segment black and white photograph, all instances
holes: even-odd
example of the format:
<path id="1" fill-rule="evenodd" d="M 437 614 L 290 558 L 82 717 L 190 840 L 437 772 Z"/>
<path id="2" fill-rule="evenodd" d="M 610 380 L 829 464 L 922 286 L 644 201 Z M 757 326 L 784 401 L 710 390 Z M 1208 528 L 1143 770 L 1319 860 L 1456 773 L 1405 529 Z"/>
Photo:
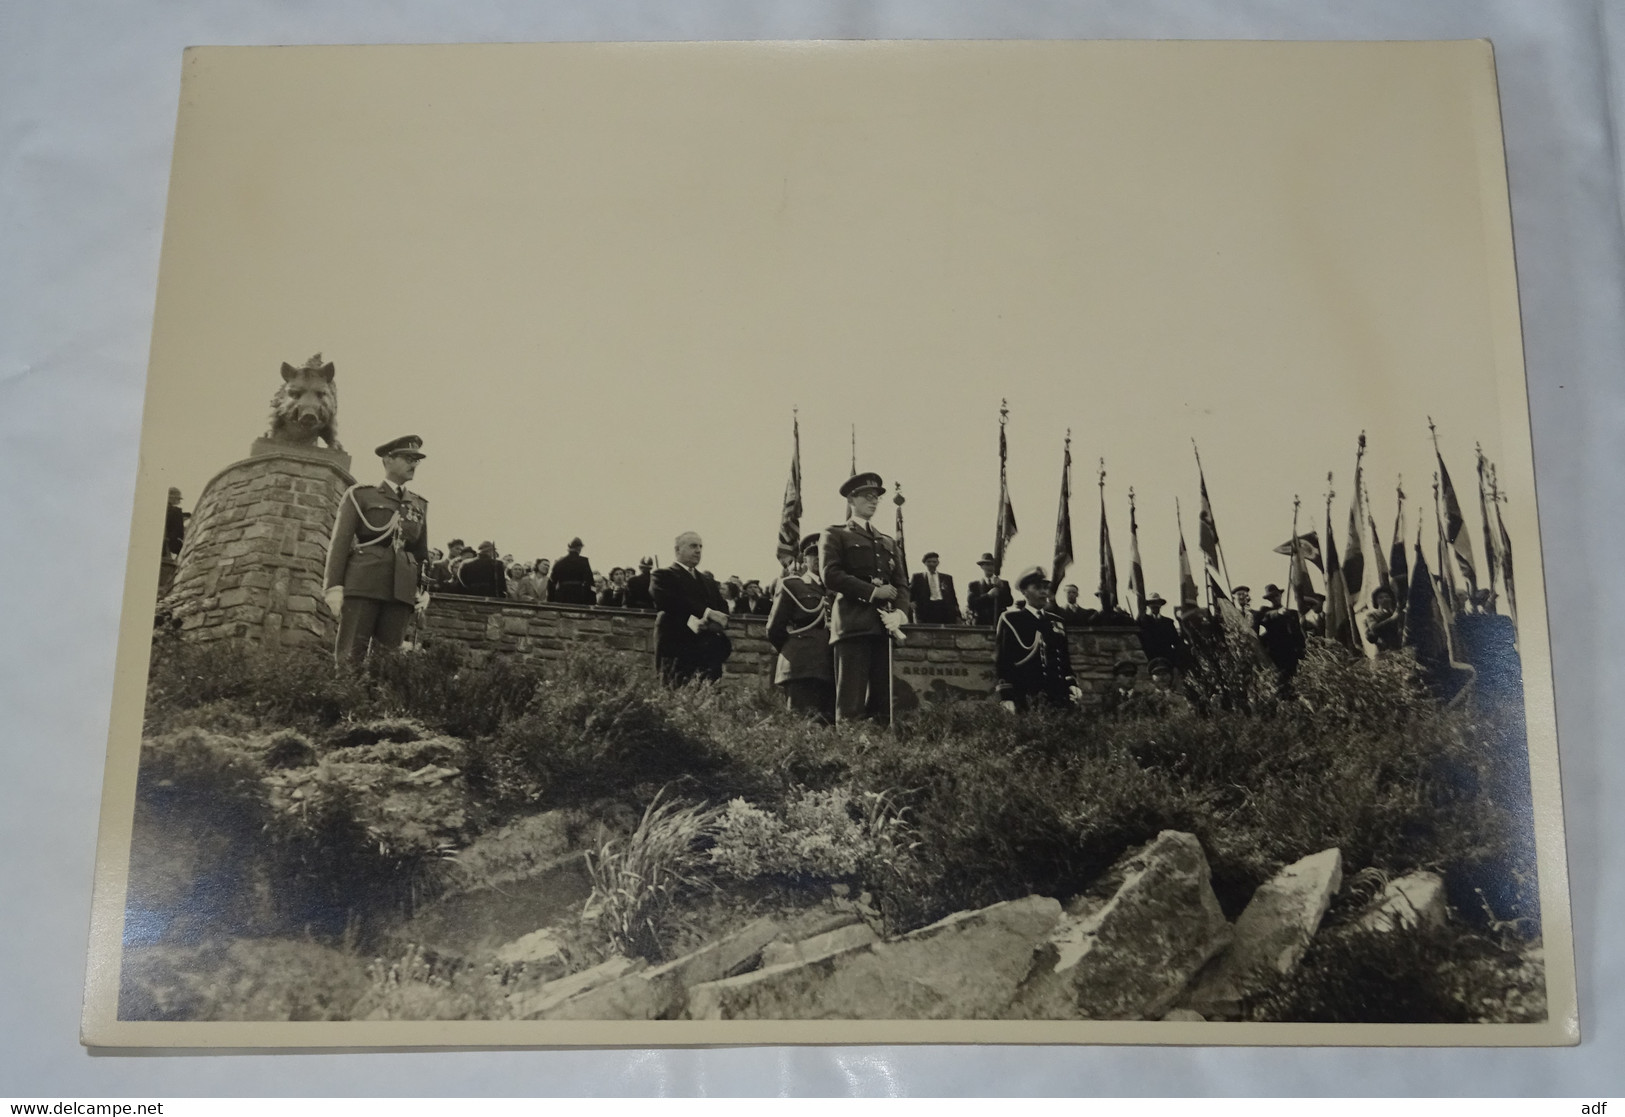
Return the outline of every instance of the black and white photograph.
<path id="1" fill-rule="evenodd" d="M 1561 1045 L 1579 1041 L 1546 606 L 1494 59 L 1488 43 L 796 42 L 192 49 L 186 53 L 158 288 L 99 847 L 85 1036 L 103 1047 L 864 1042 Z"/>

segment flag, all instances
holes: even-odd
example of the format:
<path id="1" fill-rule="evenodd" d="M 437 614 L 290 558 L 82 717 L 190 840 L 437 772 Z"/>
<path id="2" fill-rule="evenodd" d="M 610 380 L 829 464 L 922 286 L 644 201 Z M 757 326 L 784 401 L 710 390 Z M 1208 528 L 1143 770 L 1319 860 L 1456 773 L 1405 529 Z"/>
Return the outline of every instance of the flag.
<path id="1" fill-rule="evenodd" d="M 1363 575 L 1365 562 L 1361 537 L 1363 528 L 1362 503 L 1362 470 L 1366 439 L 1363 431 L 1359 438 L 1353 492 L 1350 506 L 1346 539 L 1346 549 L 1342 563 L 1342 570 L 1347 591 L 1347 598 L 1351 611 L 1363 588 Z"/>
<path id="2" fill-rule="evenodd" d="M 1398 491 L 1398 505 L 1389 561 L 1389 576 L 1395 596 L 1397 610 L 1402 614 L 1408 609 L 1409 578 L 1406 554 L 1406 543 L 1404 519 L 1404 494 L 1401 487 Z"/>
<path id="3" fill-rule="evenodd" d="M 1117 588 L 1118 582 L 1115 560 L 1110 538 L 1104 498 L 1104 470 L 1102 467 L 1100 487 L 1100 584 L 1098 594 L 1103 614 L 1118 610 Z"/>
<path id="4" fill-rule="evenodd" d="M 1186 543 L 1178 510 L 1178 504 L 1176 498 L 1176 520 L 1179 525 L 1179 553 L 1180 603 L 1182 609 L 1199 607 L 1200 592 L 1193 576 Z"/>
<path id="5" fill-rule="evenodd" d="M 1477 590 L 1476 570 L 1472 554 L 1470 535 L 1465 532 L 1465 521 L 1458 498 L 1446 466 L 1436 447 L 1445 517 L 1443 536 L 1452 551 L 1461 574 L 1465 580 L 1470 594 Z"/>
<path id="6" fill-rule="evenodd" d="M 1475 447 L 1477 455 L 1477 466 L 1479 497 L 1485 557 L 1485 587 L 1493 592 L 1498 564 L 1498 540 L 1492 532 L 1486 490 L 1486 459 L 1480 447 Z M 1495 611 L 1493 601 L 1487 604 L 1487 611 Z"/>
<path id="7" fill-rule="evenodd" d="M 1445 522 L 1440 502 L 1438 477 L 1435 473 L 1435 486 L 1436 537 L 1437 541 L 1436 562 L 1438 573 L 1434 575 L 1445 608 L 1448 614 L 1452 614 L 1461 609 L 1455 584 L 1455 574 L 1452 568 L 1454 564 L 1449 561 Z"/>
<path id="8" fill-rule="evenodd" d="M 995 574 L 1001 573 L 1008 543 L 1017 535 L 1017 526 L 1008 490 L 1007 477 L 1007 444 L 1005 428 L 1008 412 L 1007 407 L 1001 405 L 999 432 L 999 505 L 993 554 Z"/>
<path id="9" fill-rule="evenodd" d="M 1361 644 L 1354 622 L 1347 591 L 1347 586 L 1339 564 L 1332 525 L 1328 516 L 1326 546 L 1326 569 L 1327 597 L 1325 617 L 1326 617 L 1326 637 L 1351 649 L 1359 651 Z"/>
<path id="10" fill-rule="evenodd" d="M 1199 545 L 1207 565 L 1216 572 L 1220 569 L 1219 548 L 1219 538 L 1203 471 L 1198 453 L 1197 460 L 1199 476 L 1201 505 L 1199 515 Z"/>
<path id="11" fill-rule="evenodd" d="M 1324 567 L 1317 532 L 1312 529 L 1306 533 L 1296 536 L 1294 540 L 1289 540 L 1274 548 L 1274 554 L 1289 555 L 1293 554 L 1295 542 L 1299 560 L 1311 563 L 1324 573 Z"/>
<path id="12" fill-rule="evenodd" d="M 1517 620 L 1517 611 L 1513 575 L 1513 561 L 1511 541 L 1501 517 L 1499 499 L 1497 499 L 1495 511 L 1502 552 L 1502 578 L 1507 597 L 1508 613 L 1516 628 Z"/>
<path id="13" fill-rule="evenodd" d="M 1135 599 L 1135 615 L 1136 621 L 1144 616 L 1145 602 L 1147 596 L 1142 562 L 1138 544 L 1136 511 L 1132 487 L 1130 491 L 1131 564 L 1130 587 Z"/>
<path id="14" fill-rule="evenodd" d="M 1368 526 L 1372 543 L 1372 561 L 1375 573 L 1374 588 L 1386 588 L 1394 592 L 1389 564 L 1380 545 L 1380 537 L 1374 515 L 1370 514 L 1368 508 Z"/>
<path id="15" fill-rule="evenodd" d="M 784 494 L 776 553 L 782 566 L 794 560 L 798 553 L 800 538 L 800 522 L 803 510 L 801 465 L 799 446 L 799 422 L 798 417 L 793 420 L 793 450 L 789 476 Z"/>
<path id="16" fill-rule="evenodd" d="M 1413 648 L 1418 662 L 1423 668 L 1436 693 L 1445 700 L 1454 697 L 1473 670 L 1455 660 L 1450 625 L 1451 611 L 1440 593 L 1444 581 L 1431 574 L 1423 550 L 1419 525 L 1408 589 L 1404 643 Z"/>
<path id="17" fill-rule="evenodd" d="M 1315 592 L 1313 579 L 1309 574 L 1303 551 L 1301 547 L 1293 558 L 1290 577 L 1292 594 L 1299 604 L 1301 610 L 1303 600 Z M 1315 543 L 1315 559 L 1318 567 L 1319 552 L 1318 542 Z M 1292 553 L 1290 549 L 1281 553 Z M 1284 546 L 1290 548 L 1290 542 Z M 1311 532 L 1311 537 L 1316 533 Z"/>
<path id="18" fill-rule="evenodd" d="M 1070 517 L 1070 432 L 1068 432 L 1064 450 L 1059 503 L 1056 526 L 1051 584 L 1054 590 L 1058 594 L 1067 571 L 1074 562 L 1075 558 Z"/>

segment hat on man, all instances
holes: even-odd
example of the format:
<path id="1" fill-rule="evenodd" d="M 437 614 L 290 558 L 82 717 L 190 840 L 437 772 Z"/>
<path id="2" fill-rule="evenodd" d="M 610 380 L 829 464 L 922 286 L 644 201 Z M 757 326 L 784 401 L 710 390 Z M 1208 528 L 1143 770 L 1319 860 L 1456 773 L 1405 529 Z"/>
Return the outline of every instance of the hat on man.
<path id="1" fill-rule="evenodd" d="M 1272 583 L 1266 586 L 1262 595 L 1266 600 L 1273 600 L 1281 597 L 1284 591 L 1280 587 Z"/>
<path id="2" fill-rule="evenodd" d="M 1299 595 L 1304 603 L 1318 605 L 1326 602 L 1326 597 L 1320 593 L 1306 590 Z"/>
<path id="3" fill-rule="evenodd" d="M 878 495 L 883 494 L 886 490 L 880 475 L 873 472 L 854 473 L 839 489 L 840 496 L 849 498 L 859 493 L 872 490 Z"/>
<path id="4" fill-rule="evenodd" d="M 574 551 L 582 549 L 584 544 L 580 537 L 573 537 L 567 545 L 567 550 Z"/>
<path id="5" fill-rule="evenodd" d="M 652 570 L 654 565 L 654 561 L 652 557 L 646 556 L 640 559 L 639 564 L 640 569 L 645 570 Z"/>
<path id="6" fill-rule="evenodd" d="M 1237 585 L 1232 587 L 1232 593 L 1250 593 L 1250 587 L 1246 585 Z"/>
<path id="7" fill-rule="evenodd" d="M 1171 673 L 1172 669 L 1172 664 L 1167 658 L 1161 657 L 1157 657 L 1149 660 L 1148 665 L 1148 671 L 1151 674 L 1166 673 Z"/>
<path id="8" fill-rule="evenodd" d="M 797 554 L 803 554 L 809 551 L 815 551 L 818 549 L 821 537 L 820 533 L 814 532 L 803 536 L 799 542 Z"/>
<path id="9" fill-rule="evenodd" d="M 977 566 L 991 567 L 995 565 L 994 559 L 992 553 L 984 553 L 977 561 Z"/>
<path id="10" fill-rule="evenodd" d="M 489 541 L 485 541 L 480 544 L 478 549 L 479 553 L 495 555 L 496 549 L 494 542 Z"/>
<path id="11" fill-rule="evenodd" d="M 407 435 L 389 441 L 379 446 L 375 450 L 376 455 L 383 458 L 395 455 L 412 458 L 419 461 L 427 456 L 421 452 L 422 440 L 419 436 Z"/>
<path id="12" fill-rule="evenodd" d="M 1124 658 L 1117 661 L 1112 670 L 1113 675 L 1133 675 L 1137 674 L 1139 665 L 1136 660 Z"/>
<path id="13" fill-rule="evenodd" d="M 939 560 L 940 557 L 936 551 L 931 551 L 925 553 L 922 557 L 922 561 L 926 562 L 934 560 Z"/>
<path id="14" fill-rule="evenodd" d="M 1160 593 L 1154 593 L 1145 600 L 1146 605 L 1155 605 L 1160 606 L 1166 604 L 1166 599 L 1161 596 Z"/>
<path id="15" fill-rule="evenodd" d="M 1047 573 L 1042 566 L 1035 566 L 1025 570 L 1018 579 L 1017 588 L 1024 591 L 1029 585 L 1036 581 L 1049 585 L 1049 581 Z"/>

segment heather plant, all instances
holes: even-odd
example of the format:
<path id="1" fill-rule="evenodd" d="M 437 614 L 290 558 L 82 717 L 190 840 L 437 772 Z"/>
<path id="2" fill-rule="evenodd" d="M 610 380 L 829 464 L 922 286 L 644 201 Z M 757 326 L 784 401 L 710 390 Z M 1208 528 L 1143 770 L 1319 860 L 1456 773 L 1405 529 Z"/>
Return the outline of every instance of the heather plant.
<path id="1" fill-rule="evenodd" d="M 884 793 L 837 787 L 820 792 L 796 787 L 784 801 L 780 812 L 765 811 L 741 798 L 732 799 L 719 812 L 714 845 L 709 850 L 710 864 L 722 875 L 744 881 L 765 877 L 779 878 L 803 888 L 826 883 L 859 884 L 881 867 L 911 855 L 906 827 Z"/>

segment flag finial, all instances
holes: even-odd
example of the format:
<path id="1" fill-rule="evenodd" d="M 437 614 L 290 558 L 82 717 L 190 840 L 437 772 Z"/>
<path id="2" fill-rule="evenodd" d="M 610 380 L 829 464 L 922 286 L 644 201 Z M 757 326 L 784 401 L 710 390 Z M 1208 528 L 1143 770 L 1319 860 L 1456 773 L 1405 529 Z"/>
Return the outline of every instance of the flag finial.
<path id="1" fill-rule="evenodd" d="M 1106 477 L 1106 470 L 1103 457 L 1099 458 L 1098 481 L 1099 486 L 1103 491 Z"/>

